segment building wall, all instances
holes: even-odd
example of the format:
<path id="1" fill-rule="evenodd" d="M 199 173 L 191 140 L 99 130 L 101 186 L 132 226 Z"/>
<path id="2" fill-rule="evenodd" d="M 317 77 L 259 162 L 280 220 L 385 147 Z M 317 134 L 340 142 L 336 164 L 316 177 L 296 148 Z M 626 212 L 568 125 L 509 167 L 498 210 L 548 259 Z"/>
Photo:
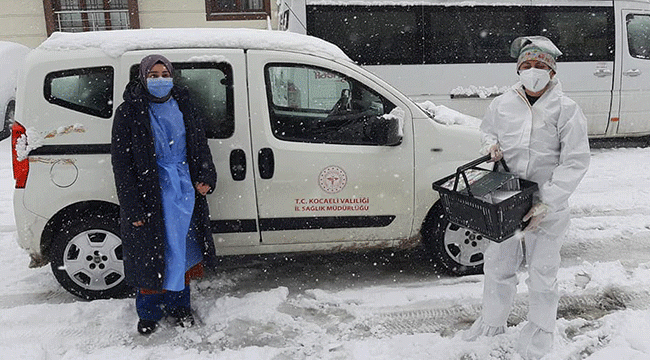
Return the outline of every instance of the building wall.
<path id="1" fill-rule="evenodd" d="M 270 0 L 272 17 L 269 21 L 265 20 L 219 21 L 206 21 L 205 0 L 138 0 L 140 28 L 176 28 L 199 27 L 237 27 L 265 29 L 270 28 L 277 29 L 277 5 L 275 0 Z M 31 48 L 37 47 L 47 36 L 43 0 L 0 0 L 0 40 L 20 43 Z"/>
<path id="2" fill-rule="evenodd" d="M 38 46 L 46 37 L 46 30 L 43 0 L 0 0 L 0 40 L 20 43 L 31 48 Z"/>
<path id="3" fill-rule="evenodd" d="M 277 5 L 275 0 L 270 0 L 272 18 L 269 25 L 268 20 L 216 21 L 206 21 L 206 15 L 205 0 L 138 0 L 140 28 L 199 27 L 235 27 L 254 28 L 265 29 L 270 27 L 277 30 Z"/>

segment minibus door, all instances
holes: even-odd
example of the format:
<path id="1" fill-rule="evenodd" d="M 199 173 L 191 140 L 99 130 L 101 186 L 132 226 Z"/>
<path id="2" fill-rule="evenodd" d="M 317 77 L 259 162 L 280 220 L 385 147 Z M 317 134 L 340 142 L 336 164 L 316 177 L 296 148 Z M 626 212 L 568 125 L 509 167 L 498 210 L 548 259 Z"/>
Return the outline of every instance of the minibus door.
<path id="1" fill-rule="evenodd" d="M 620 54 L 622 58 L 621 64 L 620 97 L 620 119 L 617 134 L 632 135 L 642 133 L 650 133 L 650 11 L 641 10 L 629 10 L 621 9 L 623 29 Z"/>

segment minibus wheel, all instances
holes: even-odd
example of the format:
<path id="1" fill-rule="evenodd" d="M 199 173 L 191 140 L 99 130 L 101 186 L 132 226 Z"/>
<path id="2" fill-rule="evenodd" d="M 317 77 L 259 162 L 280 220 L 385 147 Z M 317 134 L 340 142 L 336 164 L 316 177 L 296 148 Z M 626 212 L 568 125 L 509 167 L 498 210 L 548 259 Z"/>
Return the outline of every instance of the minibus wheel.
<path id="1" fill-rule="evenodd" d="M 441 203 L 437 202 L 431 209 L 425 220 L 421 230 L 423 244 L 429 252 L 434 262 L 447 273 L 458 276 L 477 274 L 482 273 L 484 258 L 483 253 L 488 244 L 489 240 L 485 238 L 481 235 L 469 229 L 460 227 L 449 222 L 445 216 Z"/>
<path id="2" fill-rule="evenodd" d="M 122 254 L 122 243 L 119 230 L 118 214 L 97 211 L 88 213 L 76 213 L 72 216 L 66 216 L 59 229 L 54 236 L 50 249 L 50 257 L 52 270 L 57 280 L 66 290 L 75 295 L 88 300 L 126 297 L 134 292 L 125 282 Z"/>

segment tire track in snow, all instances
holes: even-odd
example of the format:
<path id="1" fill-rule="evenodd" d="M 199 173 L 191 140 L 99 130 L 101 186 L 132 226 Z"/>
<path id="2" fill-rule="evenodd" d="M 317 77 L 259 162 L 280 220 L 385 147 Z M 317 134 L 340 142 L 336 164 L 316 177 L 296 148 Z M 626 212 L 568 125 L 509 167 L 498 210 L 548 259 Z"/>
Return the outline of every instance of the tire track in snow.
<path id="1" fill-rule="evenodd" d="M 468 328 L 479 315 L 481 308 L 480 303 L 439 308 L 432 308 L 390 312 L 381 314 L 369 321 L 385 335 L 409 334 L 438 332 L 443 336 L 451 336 L 460 330 Z M 582 318 L 589 320 L 595 320 L 616 310 L 631 309 L 646 309 L 650 307 L 650 292 L 646 291 L 638 292 L 612 287 L 593 294 L 573 295 L 563 295 L 560 299 L 558 309 L 558 317 L 567 319 Z M 516 325 L 525 320 L 528 307 L 528 302 L 520 297 L 515 301 L 513 309 L 508 320 L 508 325 Z"/>
<path id="2" fill-rule="evenodd" d="M 570 213 L 572 219 L 603 217 L 618 217 L 641 216 L 650 216 L 650 208 L 646 207 L 623 208 L 601 207 L 590 205 L 590 207 L 579 208 L 573 207 L 571 208 Z"/>
<path id="3" fill-rule="evenodd" d="M 78 300 L 61 288 L 61 291 L 50 291 L 42 293 L 29 293 L 5 295 L 0 295 L 0 309 L 9 309 L 21 306 L 27 305 L 50 304 L 57 304 L 72 303 Z"/>

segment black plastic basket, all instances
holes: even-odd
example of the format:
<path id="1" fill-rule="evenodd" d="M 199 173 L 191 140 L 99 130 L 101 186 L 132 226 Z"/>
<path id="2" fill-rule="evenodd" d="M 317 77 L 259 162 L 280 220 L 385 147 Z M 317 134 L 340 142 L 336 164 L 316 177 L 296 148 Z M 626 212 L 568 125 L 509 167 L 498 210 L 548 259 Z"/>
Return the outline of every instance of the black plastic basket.
<path id="1" fill-rule="evenodd" d="M 491 159 L 489 154 L 457 168 L 456 174 L 450 175 L 433 183 L 433 189 L 439 192 L 444 211 L 449 221 L 459 226 L 473 230 L 496 242 L 501 242 L 514 235 L 516 231 L 520 230 L 523 224 L 522 219 L 532 206 L 533 195 L 538 189 L 538 185 L 534 182 L 518 178 L 520 191 L 514 195 L 496 204 L 485 201 L 473 195 L 465 173 L 468 169 L 478 169 L 485 170 L 476 166 Z M 450 180 L 455 178 L 453 190 L 441 186 Z M 457 191 L 459 182 L 462 177 L 466 186 L 464 191 Z M 505 171 L 509 171 L 504 161 L 500 161 Z M 497 163 L 492 171 L 496 171 Z"/>

